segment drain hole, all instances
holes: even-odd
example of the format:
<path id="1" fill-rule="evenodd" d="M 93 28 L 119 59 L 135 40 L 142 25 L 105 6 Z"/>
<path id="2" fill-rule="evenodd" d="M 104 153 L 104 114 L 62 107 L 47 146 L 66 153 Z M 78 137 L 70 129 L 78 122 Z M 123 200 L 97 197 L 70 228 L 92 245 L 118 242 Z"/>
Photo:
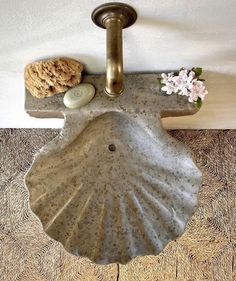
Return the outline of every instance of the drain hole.
<path id="1" fill-rule="evenodd" d="M 114 151 L 116 150 L 116 146 L 114 144 L 110 144 L 108 147 L 109 150 L 113 152 Z"/>

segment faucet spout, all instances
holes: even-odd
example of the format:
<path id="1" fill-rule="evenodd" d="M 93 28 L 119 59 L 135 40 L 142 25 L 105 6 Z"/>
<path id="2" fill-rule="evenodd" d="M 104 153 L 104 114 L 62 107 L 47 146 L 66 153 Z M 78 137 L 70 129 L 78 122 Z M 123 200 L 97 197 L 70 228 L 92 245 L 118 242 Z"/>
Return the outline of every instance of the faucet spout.
<path id="1" fill-rule="evenodd" d="M 119 3 L 114 2 L 110 3 L 104 4 L 95 9 L 92 14 L 92 19 L 95 24 L 101 27 L 106 29 L 107 37 L 106 49 L 107 49 L 106 76 L 106 85 L 104 91 L 108 96 L 112 97 L 116 97 L 122 94 L 124 90 L 123 75 L 123 61 L 122 38 L 122 29 L 130 26 L 136 21 L 137 17 L 136 11 L 130 6 L 123 3 Z"/>
<path id="2" fill-rule="evenodd" d="M 105 20 L 105 23 L 107 35 L 107 51 L 106 74 L 106 81 L 105 92 L 108 96 L 113 97 L 119 96 L 123 92 L 124 88 L 123 83 L 123 63 L 122 40 L 122 31 L 123 25 L 121 19 L 116 17 L 112 17 Z"/>

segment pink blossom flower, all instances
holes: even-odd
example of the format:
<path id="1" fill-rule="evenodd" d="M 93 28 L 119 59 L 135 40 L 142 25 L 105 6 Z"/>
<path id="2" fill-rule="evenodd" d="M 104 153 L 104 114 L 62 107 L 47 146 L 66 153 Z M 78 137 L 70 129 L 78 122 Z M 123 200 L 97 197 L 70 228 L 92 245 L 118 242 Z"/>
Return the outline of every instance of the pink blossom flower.
<path id="1" fill-rule="evenodd" d="M 170 95 L 174 93 L 178 93 L 179 95 L 183 95 L 188 97 L 189 102 L 197 102 L 197 101 L 199 97 L 202 101 L 208 93 L 203 82 L 197 79 L 195 79 L 195 73 L 194 71 L 190 71 L 186 69 L 181 69 L 178 75 L 174 75 L 174 73 L 172 72 L 167 74 L 163 73 L 162 72 L 161 78 L 162 76 L 161 83 L 165 85 L 161 88 L 161 90 L 166 92 L 166 94 Z"/>

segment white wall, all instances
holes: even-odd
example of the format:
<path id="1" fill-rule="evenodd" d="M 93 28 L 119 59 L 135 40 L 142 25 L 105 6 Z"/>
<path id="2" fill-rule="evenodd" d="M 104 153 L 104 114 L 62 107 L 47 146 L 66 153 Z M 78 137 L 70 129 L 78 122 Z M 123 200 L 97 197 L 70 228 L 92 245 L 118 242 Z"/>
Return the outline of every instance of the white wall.
<path id="1" fill-rule="evenodd" d="M 230 0 L 136 0 L 130 1 L 122 1 L 132 5 L 138 11 L 138 20 L 135 25 L 124 31 L 124 63 L 126 72 L 162 71 L 176 69 L 183 67 L 201 66 L 206 69 L 210 94 L 200 113 L 190 119 L 177 119 L 183 120 L 181 124 L 166 120 L 167 127 L 203 127 L 204 118 L 217 118 L 220 122 L 213 121 L 211 127 L 223 127 L 236 128 L 236 95 L 235 91 L 236 61 L 236 0 Z M 0 0 L 0 127 L 62 127 L 62 120 L 40 120 L 28 117 L 24 110 L 24 81 L 23 74 L 24 66 L 28 63 L 43 58 L 59 56 L 68 56 L 78 59 L 84 63 L 88 72 L 93 73 L 100 73 L 105 72 L 105 31 L 94 25 L 90 18 L 92 10 L 98 5 L 108 1 L 95 0 L 91 1 L 81 0 Z M 214 106 L 216 99 L 218 105 Z M 222 109 L 222 101 L 225 109 Z M 235 114 L 235 118 L 231 117 Z"/>

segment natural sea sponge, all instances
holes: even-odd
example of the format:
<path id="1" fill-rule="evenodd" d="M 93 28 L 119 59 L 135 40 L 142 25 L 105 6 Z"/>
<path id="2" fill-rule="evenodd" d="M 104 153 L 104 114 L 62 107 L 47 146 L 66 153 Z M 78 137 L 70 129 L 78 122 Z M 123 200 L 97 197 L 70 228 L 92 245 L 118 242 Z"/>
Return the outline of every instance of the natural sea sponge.
<path id="1" fill-rule="evenodd" d="M 79 62 L 73 59 L 65 58 L 59 58 L 55 59 L 51 59 L 42 61 L 35 62 L 27 65 L 25 69 L 25 85 L 28 91 L 34 96 L 38 98 L 43 98 L 52 96 L 56 94 L 64 92 L 80 83 L 81 79 L 81 73 L 83 70 L 83 65 Z"/>

